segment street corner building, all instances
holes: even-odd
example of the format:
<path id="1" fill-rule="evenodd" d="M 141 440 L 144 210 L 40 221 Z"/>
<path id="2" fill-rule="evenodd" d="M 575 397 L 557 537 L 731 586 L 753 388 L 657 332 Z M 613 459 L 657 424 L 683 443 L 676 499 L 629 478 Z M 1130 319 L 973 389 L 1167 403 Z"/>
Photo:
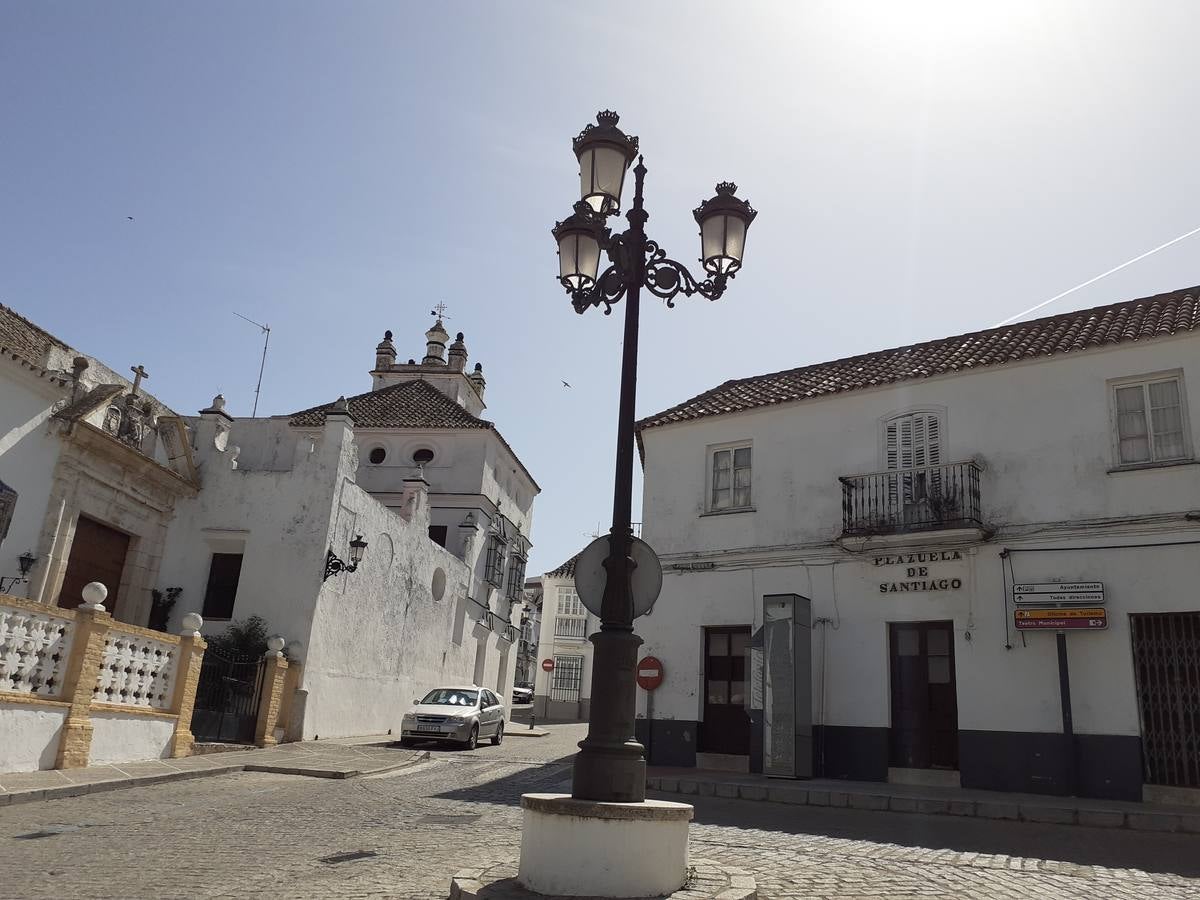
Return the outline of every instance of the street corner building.
<path id="1" fill-rule="evenodd" d="M 66 634 L 85 585 L 96 580 L 108 587 L 103 612 L 145 641 L 178 640 L 189 613 L 200 613 L 204 638 L 221 634 L 233 622 L 257 616 L 279 637 L 290 662 L 272 740 L 396 732 L 413 698 L 438 683 L 475 683 L 509 697 L 518 657 L 519 621 L 537 483 L 491 420 L 482 419 L 486 382 L 480 364 L 469 370 L 464 336 L 451 342 L 440 317 L 425 334 L 423 359 L 397 363 L 391 331 L 374 349 L 370 391 L 279 417 L 234 418 L 219 395 L 196 416 L 181 416 L 145 392 L 145 368 L 134 367 L 132 383 L 5 307 L 0 307 L 0 621 L 0 674 L 18 687 L 0 692 L 0 729 L 11 704 L 33 702 L 13 691 L 40 695 L 42 705 L 63 705 L 55 634 Z M 191 725 L 197 741 L 262 742 L 254 659 L 226 658 L 211 647 L 203 658 Z M 55 756 L 48 744 L 10 758 L 0 752 L 0 771 L 51 766 Z M 4 648 L 35 633 L 45 637 L 11 655 Z M 124 751 L 125 760 L 169 752 L 165 747 Z M 38 722 L 48 743 L 55 741 L 51 721 Z"/>
<path id="2" fill-rule="evenodd" d="M 725 768 L 788 777 L 824 777 L 1134 800 L 1167 798 L 1200 787 L 1200 473 L 1195 456 L 1200 403 L 1200 289 L 1193 288 L 760 376 L 733 380 L 638 423 L 644 470 L 644 537 L 662 557 L 665 585 L 653 613 L 638 622 L 645 652 L 662 660 L 666 679 L 651 696 L 639 691 L 639 733 L 653 765 Z"/>

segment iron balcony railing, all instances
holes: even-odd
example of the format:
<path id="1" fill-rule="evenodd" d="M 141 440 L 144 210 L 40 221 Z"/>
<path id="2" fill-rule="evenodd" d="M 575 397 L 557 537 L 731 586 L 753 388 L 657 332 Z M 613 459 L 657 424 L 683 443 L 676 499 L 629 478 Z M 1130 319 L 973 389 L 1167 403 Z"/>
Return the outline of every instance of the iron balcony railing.
<path id="1" fill-rule="evenodd" d="M 956 528 L 982 527 L 980 484 L 981 466 L 973 460 L 941 465 L 890 470 L 874 473 L 842 477 L 843 535 L 873 535 Z"/>

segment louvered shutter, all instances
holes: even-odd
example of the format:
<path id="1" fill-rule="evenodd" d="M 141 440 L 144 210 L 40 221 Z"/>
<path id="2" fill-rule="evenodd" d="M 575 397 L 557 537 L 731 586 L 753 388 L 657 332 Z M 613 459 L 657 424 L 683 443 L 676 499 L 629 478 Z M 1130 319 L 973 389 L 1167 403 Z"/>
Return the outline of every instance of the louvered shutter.
<path id="1" fill-rule="evenodd" d="M 934 413 L 914 413 L 890 419 L 885 425 L 885 465 L 887 469 L 909 470 L 888 478 L 889 500 L 890 509 L 899 512 L 901 505 L 925 499 L 931 493 L 941 493 L 941 471 L 928 469 L 941 464 L 941 433 L 939 416 Z M 927 470 L 914 472 L 913 468 Z"/>

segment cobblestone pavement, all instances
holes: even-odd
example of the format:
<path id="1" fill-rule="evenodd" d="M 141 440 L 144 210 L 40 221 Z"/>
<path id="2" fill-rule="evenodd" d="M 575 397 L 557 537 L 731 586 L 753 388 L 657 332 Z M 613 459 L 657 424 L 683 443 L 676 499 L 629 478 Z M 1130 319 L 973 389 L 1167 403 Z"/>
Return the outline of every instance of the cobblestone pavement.
<path id="1" fill-rule="evenodd" d="M 343 898 L 382 897 L 427 900 L 446 898 L 454 872 L 509 860 L 519 851 L 520 793 L 563 789 L 569 778 L 570 755 L 584 730 L 579 726 L 556 726 L 548 739 L 512 739 L 470 752 L 437 750 L 431 760 L 401 771 L 341 781 L 262 773 L 243 773 L 0 808 L 0 898 L 234 898 L 270 895 L 279 898 Z M 1055 898 L 1200 898 L 1200 837 L 746 802 L 696 797 L 697 821 L 692 830 L 693 855 L 754 872 L 763 898 Z"/>

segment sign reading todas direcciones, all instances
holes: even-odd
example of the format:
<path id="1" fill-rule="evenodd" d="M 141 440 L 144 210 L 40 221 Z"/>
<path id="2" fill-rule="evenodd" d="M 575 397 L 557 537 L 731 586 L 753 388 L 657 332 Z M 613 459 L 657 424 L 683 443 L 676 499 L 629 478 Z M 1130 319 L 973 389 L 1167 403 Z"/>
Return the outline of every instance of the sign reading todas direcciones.
<path id="1" fill-rule="evenodd" d="M 1013 598 L 1015 603 L 1019 605 L 1027 604 L 1037 606 L 1073 605 L 1096 606 L 1105 604 L 1104 587 L 1102 582 L 1050 582 L 1017 584 L 1013 585 Z"/>
<path id="2" fill-rule="evenodd" d="M 1099 630 L 1107 628 L 1106 609 L 1098 607 L 1092 608 L 1021 608 L 1014 611 L 1014 621 L 1017 630 Z"/>

